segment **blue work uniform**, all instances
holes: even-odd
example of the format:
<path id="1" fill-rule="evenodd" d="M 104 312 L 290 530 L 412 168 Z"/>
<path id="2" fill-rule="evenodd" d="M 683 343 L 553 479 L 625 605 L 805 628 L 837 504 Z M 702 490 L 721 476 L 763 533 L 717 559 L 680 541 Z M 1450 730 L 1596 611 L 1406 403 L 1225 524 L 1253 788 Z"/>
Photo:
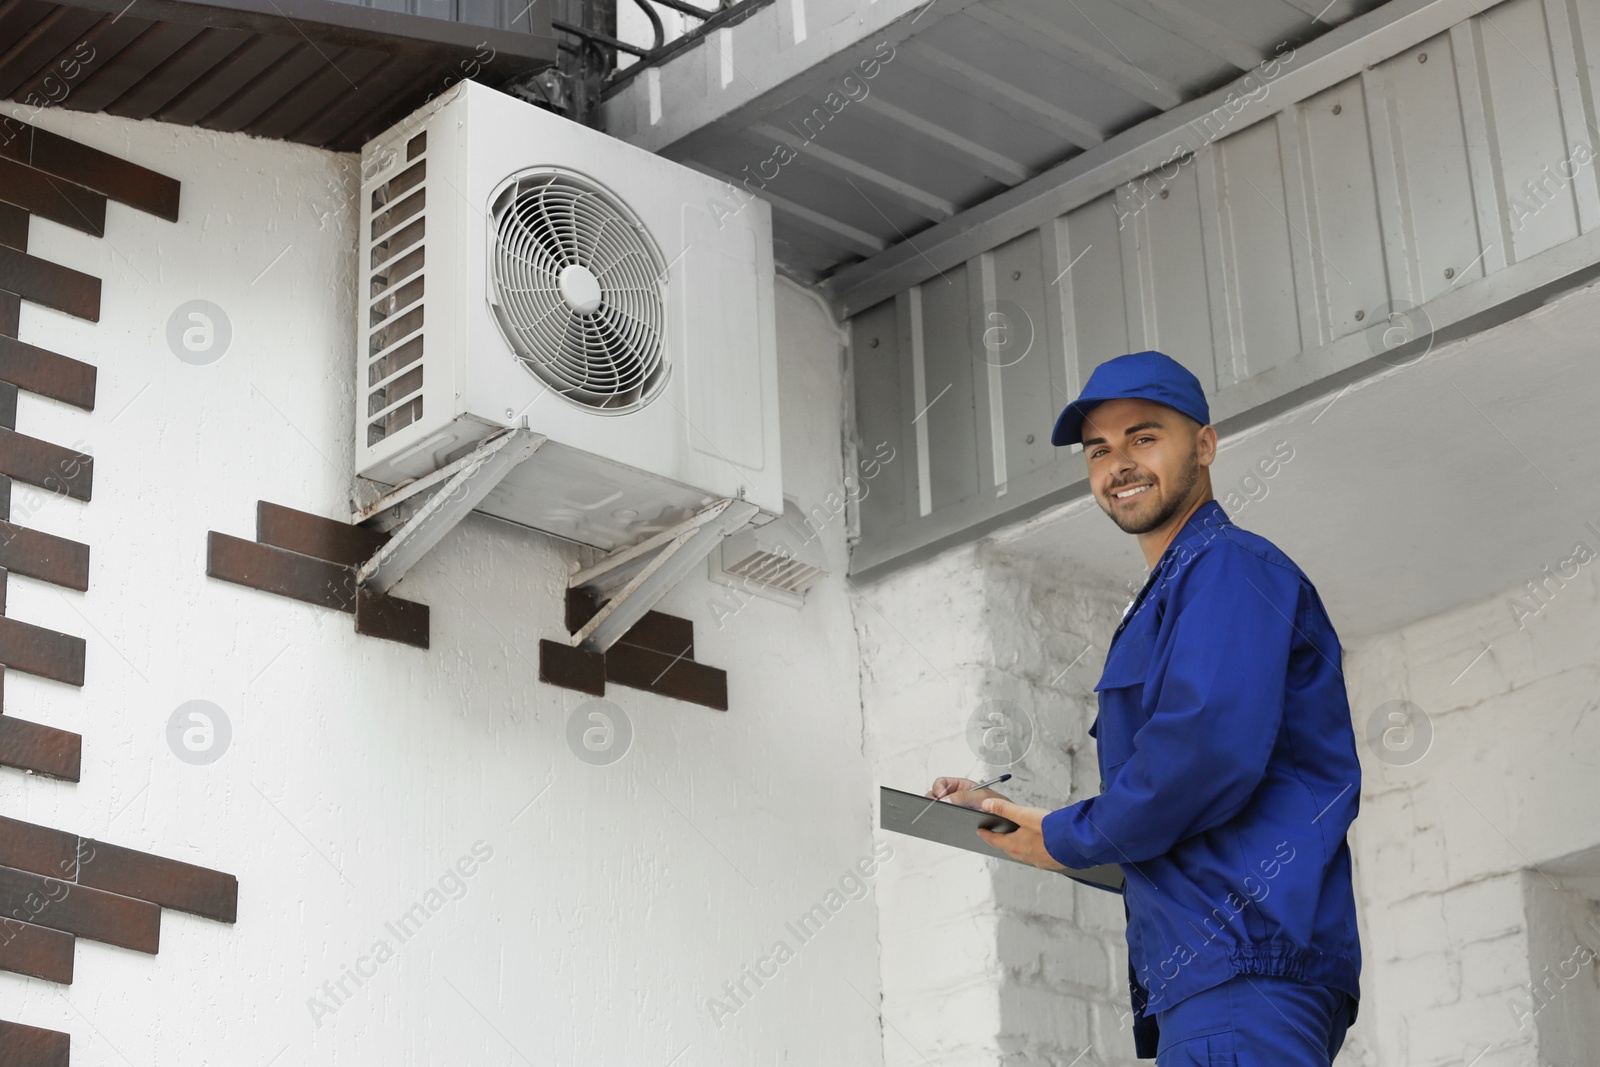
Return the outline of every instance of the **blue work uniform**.
<path id="1" fill-rule="evenodd" d="M 1236 527 L 1214 499 L 1190 515 L 1149 575 L 1114 636 L 1098 686 L 1099 714 L 1088 732 L 1097 739 L 1101 794 L 1047 814 L 1042 826 L 1045 848 L 1058 862 L 1076 869 L 1117 862 L 1122 868 L 1136 1056 L 1151 1059 L 1165 1045 L 1157 1016 L 1176 1020 L 1183 1002 L 1213 989 L 1249 1011 L 1249 998 L 1232 994 L 1244 984 L 1278 989 L 1298 982 L 1326 996 L 1339 1037 L 1356 1016 L 1361 959 L 1347 833 L 1359 806 L 1360 769 L 1342 671 L 1340 643 L 1312 582 L 1267 539 Z M 1241 1058 L 1238 1063 L 1327 1062 L 1312 1057 L 1294 1061 Z M 1263 998 L 1260 1013 L 1276 1010 Z"/>

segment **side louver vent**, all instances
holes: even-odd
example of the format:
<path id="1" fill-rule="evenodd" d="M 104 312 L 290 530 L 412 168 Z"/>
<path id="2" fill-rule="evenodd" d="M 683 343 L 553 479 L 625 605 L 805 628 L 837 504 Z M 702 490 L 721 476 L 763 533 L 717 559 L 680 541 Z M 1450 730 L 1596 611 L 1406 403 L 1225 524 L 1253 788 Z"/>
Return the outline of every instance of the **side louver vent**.
<path id="1" fill-rule="evenodd" d="M 423 414 L 424 274 L 426 247 L 426 131 L 408 140 L 404 170 L 371 192 L 371 238 L 373 242 L 364 295 L 370 302 L 367 321 L 368 343 L 363 357 L 367 362 L 367 442 L 370 446 L 396 431 L 417 421 Z"/>

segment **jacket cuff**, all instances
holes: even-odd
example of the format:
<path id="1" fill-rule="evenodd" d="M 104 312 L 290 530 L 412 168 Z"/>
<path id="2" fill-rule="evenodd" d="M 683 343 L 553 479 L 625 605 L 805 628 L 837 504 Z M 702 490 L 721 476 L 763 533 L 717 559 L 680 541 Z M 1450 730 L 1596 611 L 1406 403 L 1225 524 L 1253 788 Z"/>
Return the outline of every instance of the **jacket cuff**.
<path id="1" fill-rule="evenodd" d="M 1055 861 L 1073 869 L 1083 869 L 1094 866 L 1078 849 L 1071 835 L 1071 815 L 1079 805 L 1075 804 L 1049 813 L 1041 820 L 1041 833 L 1045 849 Z"/>
<path id="2" fill-rule="evenodd" d="M 1156 1020 L 1136 1014 L 1133 1026 L 1133 1033 L 1135 1044 L 1135 1059 L 1156 1059 L 1160 1043 L 1159 1028 Z"/>

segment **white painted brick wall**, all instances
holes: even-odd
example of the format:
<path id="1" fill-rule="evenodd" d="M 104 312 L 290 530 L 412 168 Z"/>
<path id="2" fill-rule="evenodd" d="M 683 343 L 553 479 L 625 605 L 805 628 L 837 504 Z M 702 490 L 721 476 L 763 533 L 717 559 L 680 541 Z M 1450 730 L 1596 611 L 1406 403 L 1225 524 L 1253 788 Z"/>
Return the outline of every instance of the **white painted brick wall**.
<path id="1" fill-rule="evenodd" d="M 1363 763 L 1363 807 L 1352 831 L 1358 894 L 1366 929 L 1363 1008 L 1350 1042 L 1381 1063 L 1422 1067 L 1554 1064 L 1590 1067 L 1600 1061 L 1600 991 L 1592 964 L 1529 1026 L 1519 1026 L 1513 1006 L 1542 971 L 1569 955 L 1579 934 L 1569 916 L 1585 897 L 1575 877 L 1600 873 L 1600 822 L 1592 816 L 1600 803 L 1593 753 L 1600 750 L 1600 667 L 1596 664 L 1594 634 L 1600 626 L 1600 586 L 1590 566 L 1554 593 L 1536 615 L 1519 620 L 1509 601 L 1519 590 L 1416 623 L 1346 650 L 1345 666 Z M 1425 713 L 1434 735 L 1426 755 L 1408 766 L 1386 764 L 1363 734 L 1369 717 L 1384 702 L 1409 699 Z M 1553 560 L 1569 554 L 1564 531 L 1552 533 Z M 1600 925 L 1587 930 L 1588 944 L 1600 951 Z M 1540 938 L 1541 924 L 1564 933 Z M 1554 909 L 1568 921 L 1540 919 Z"/>
<path id="2" fill-rule="evenodd" d="M 624 1065 L 879 1064 L 881 1055 L 875 906 L 850 900 L 719 1028 L 705 1005 L 872 851 L 875 805 L 865 758 L 842 520 L 821 531 L 831 576 L 811 591 L 803 613 L 758 598 L 720 629 L 710 602 L 727 591 L 692 573 L 660 606 L 696 622 L 696 658 L 729 671 L 731 711 L 724 713 L 614 686 L 608 696 L 633 718 L 633 748 L 608 768 L 580 763 L 564 740 L 568 714 L 586 697 L 537 682 L 537 639 L 563 637 L 562 598 L 574 547 L 483 516 L 469 516 L 396 589 L 433 609 L 430 652 L 355 635 L 350 617 L 205 577 L 206 530 L 252 536 L 257 498 L 337 517 L 352 485 L 354 217 L 338 191 L 352 158 L 236 135 L 51 110 L 29 121 L 181 179 L 182 215 L 175 225 L 111 203 L 104 240 L 34 221 L 33 253 L 105 279 L 104 317 L 95 325 L 25 305 L 21 338 L 99 366 L 99 398 L 93 414 L 23 394 L 17 429 L 67 446 L 83 438 L 97 459 L 93 502 L 47 499 L 25 524 L 92 545 L 91 589 L 82 595 L 13 576 L 8 615 L 87 638 L 87 678 L 82 690 L 7 672 L 6 711 L 84 734 L 83 782 L 71 785 L 0 770 L 0 811 L 233 873 L 241 879 L 237 926 L 167 912 L 157 957 L 80 941 L 72 987 L 0 973 L 3 1017 L 71 1032 L 74 1067 L 156 1064 L 394 1065 L 539 1063 Z M 780 282 L 777 303 L 785 488 L 808 507 L 842 488 L 840 338 L 832 318 L 806 293 Z M 306 1001 L 350 965 L 479 838 L 494 858 L 331 1017 L 314 1024 Z M 209 767 L 183 764 L 166 748 L 165 723 L 178 704 L 199 696 L 220 703 L 235 728 L 231 749 Z M 164 340 L 168 314 L 195 296 L 220 304 L 233 322 L 232 348 L 210 367 L 180 363 Z"/>

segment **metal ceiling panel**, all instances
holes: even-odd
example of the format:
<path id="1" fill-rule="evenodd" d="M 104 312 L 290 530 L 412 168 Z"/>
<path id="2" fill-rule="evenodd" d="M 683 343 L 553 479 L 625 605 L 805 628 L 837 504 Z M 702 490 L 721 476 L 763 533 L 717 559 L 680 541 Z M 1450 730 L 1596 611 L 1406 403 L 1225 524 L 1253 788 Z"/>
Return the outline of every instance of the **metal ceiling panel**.
<path id="1" fill-rule="evenodd" d="M 920 7 L 824 0 L 794 0 L 757 13 L 724 33 L 715 47 L 692 48 L 623 86 L 606 100 L 606 127 L 619 136 L 759 192 L 773 201 L 775 238 L 784 268 L 814 282 L 915 237 L 1166 111 L 1213 91 L 1284 49 L 1305 43 L 1379 4 L 1381 0 L 1036 0 L 936 0 Z M 796 70 L 795 53 L 817 52 L 811 66 Z M 819 47 L 817 27 L 827 27 L 834 39 Z"/>

